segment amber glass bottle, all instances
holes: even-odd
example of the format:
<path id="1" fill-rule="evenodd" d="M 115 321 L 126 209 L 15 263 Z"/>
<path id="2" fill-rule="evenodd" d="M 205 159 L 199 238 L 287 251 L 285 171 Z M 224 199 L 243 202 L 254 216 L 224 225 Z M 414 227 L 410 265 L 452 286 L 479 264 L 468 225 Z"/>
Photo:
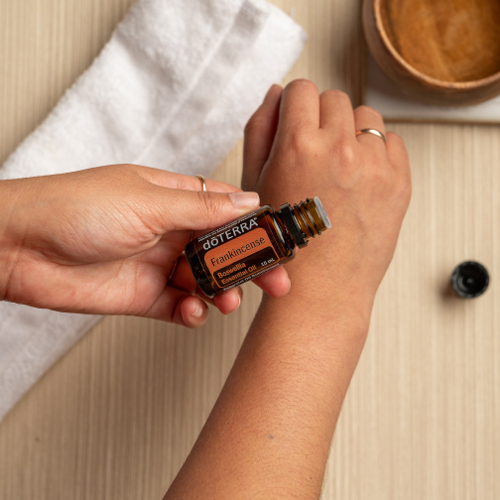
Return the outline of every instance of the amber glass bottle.
<path id="1" fill-rule="evenodd" d="M 234 220 L 191 241 L 185 248 L 185 253 L 195 279 L 205 294 L 210 297 L 221 294 L 272 269 L 289 261 L 295 256 L 294 248 L 306 246 L 309 238 L 319 235 L 331 226 L 329 219 L 318 197 L 298 203 L 292 207 L 288 204 L 282 205 L 279 212 L 267 205 L 238 219 Z"/>

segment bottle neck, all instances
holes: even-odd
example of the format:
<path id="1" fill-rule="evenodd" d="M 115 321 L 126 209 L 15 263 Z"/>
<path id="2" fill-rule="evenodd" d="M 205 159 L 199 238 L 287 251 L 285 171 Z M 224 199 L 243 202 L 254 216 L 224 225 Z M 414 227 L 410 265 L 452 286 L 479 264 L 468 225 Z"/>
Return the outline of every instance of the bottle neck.
<path id="1" fill-rule="evenodd" d="M 306 246 L 310 237 L 314 238 L 319 235 L 327 229 L 332 227 L 327 215 L 318 197 L 312 199 L 308 199 L 292 206 L 288 204 L 281 205 L 280 214 L 290 234 L 294 241 L 300 248 Z"/>

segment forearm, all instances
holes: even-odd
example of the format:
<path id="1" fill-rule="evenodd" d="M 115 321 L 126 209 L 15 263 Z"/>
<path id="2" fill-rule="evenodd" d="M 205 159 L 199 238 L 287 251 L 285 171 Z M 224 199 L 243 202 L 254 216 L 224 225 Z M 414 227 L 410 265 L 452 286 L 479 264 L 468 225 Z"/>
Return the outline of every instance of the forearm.
<path id="1" fill-rule="evenodd" d="M 298 498 L 303 499 L 315 499 L 319 497 L 332 436 L 345 394 L 363 346 L 368 327 L 367 317 L 349 297 L 316 301 L 308 295 L 302 296 L 300 289 L 294 289 L 287 298 L 277 300 L 266 297 L 253 323 L 223 390 L 192 452 L 165 498 L 170 499 Z M 325 302 L 337 304 L 325 310 Z"/>
<path id="2" fill-rule="evenodd" d="M 312 82 L 299 80 L 289 84 L 285 90 L 271 89 L 245 129 L 243 186 L 259 191 L 262 202 L 279 207 L 284 201 L 299 200 L 306 196 L 320 196 L 333 228 L 287 266 L 293 286 L 289 296 L 279 300 L 266 298 L 250 330 L 225 386 L 193 450 L 165 499 L 293 499 L 315 499 L 319 497 L 331 439 L 344 397 L 366 337 L 373 298 L 392 257 L 401 225 L 411 195 L 411 178 L 407 154 L 401 139 L 392 133 L 384 137 L 384 122 L 377 111 L 364 107 L 353 110 L 348 96 L 338 91 L 320 93 Z M 380 129 L 383 140 L 363 134 L 358 137 L 355 130 Z"/>

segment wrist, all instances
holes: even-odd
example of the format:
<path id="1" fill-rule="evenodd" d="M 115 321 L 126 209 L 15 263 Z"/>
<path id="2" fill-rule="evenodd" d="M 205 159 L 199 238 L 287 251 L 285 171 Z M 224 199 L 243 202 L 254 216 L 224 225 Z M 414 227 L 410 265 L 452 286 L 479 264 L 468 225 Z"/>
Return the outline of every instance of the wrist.
<path id="1" fill-rule="evenodd" d="M 292 283 L 291 289 L 287 296 L 280 298 L 272 298 L 264 293 L 259 312 L 267 316 L 271 322 L 275 318 L 289 318 L 290 329 L 297 324 L 309 326 L 305 329 L 300 329 L 308 338 L 311 331 L 327 333 L 333 331 L 345 338 L 358 339 L 362 344 L 366 338 L 369 327 L 374 298 L 373 294 L 366 293 L 362 290 L 348 289 L 340 284 L 336 285 L 331 281 L 327 284 L 320 282 L 315 284 L 298 279 L 292 275 L 291 279 Z"/>
<path id="2" fill-rule="evenodd" d="M 361 303 L 361 299 L 340 295 L 328 294 L 312 302 L 305 294 L 301 297 L 300 289 L 295 295 L 292 291 L 286 297 L 274 299 L 270 297 L 264 297 L 256 317 L 257 324 L 267 324 L 265 331 L 273 333 L 260 339 L 260 344 L 264 345 L 270 359 L 277 360 L 286 360 L 287 369 L 315 381 L 315 387 L 328 388 L 327 393 L 334 395 L 335 405 L 339 411 L 345 394 L 360 357 L 368 335 L 371 310 L 371 306 Z M 260 336 L 253 328 L 253 335 Z"/>
<path id="3" fill-rule="evenodd" d="M 287 298 L 290 302 L 289 307 L 296 307 L 308 314 L 313 314 L 328 319 L 350 318 L 358 323 L 360 327 L 368 327 L 375 297 L 375 293 L 370 286 L 365 286 L 353 277 L 349 279 L 339 273 L 326 275 L 320 272 L 314 273 L 304 273 L 294 269 L 288 269 L 291 284 L 291 288 Z"/>
<path id="4" fill-rule="evenodd" d="M 9 285 L 20 251 L 20 242 L 16 235 L 15 221 L 16 203 L 16 189 L 14 185 L 16 181 L 4 180 L 0 182 L 0 200 L 2 200 L 0 206 L 0 300 L 5 300 L 8 296 Z"/>

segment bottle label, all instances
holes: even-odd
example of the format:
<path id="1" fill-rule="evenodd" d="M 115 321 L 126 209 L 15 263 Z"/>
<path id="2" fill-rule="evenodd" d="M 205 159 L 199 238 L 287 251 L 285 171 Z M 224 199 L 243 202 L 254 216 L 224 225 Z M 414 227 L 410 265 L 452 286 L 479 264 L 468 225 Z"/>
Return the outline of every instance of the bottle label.
<path id="1" fill-rule="evenodd" d="M 273 245 L 265 229 L 259 227 L 255 224 L 256 228 L 250 230 L 239 236 L 232 238 L 228 241 L 208 251 L 204 257 L 205 262 L 210 272 L 216 281 L 219 287 L 224 289 L 233 285 L 253 278 L 255 274 L 260 274 L 266 269 L 275 266 L 279 260 Z"/>

